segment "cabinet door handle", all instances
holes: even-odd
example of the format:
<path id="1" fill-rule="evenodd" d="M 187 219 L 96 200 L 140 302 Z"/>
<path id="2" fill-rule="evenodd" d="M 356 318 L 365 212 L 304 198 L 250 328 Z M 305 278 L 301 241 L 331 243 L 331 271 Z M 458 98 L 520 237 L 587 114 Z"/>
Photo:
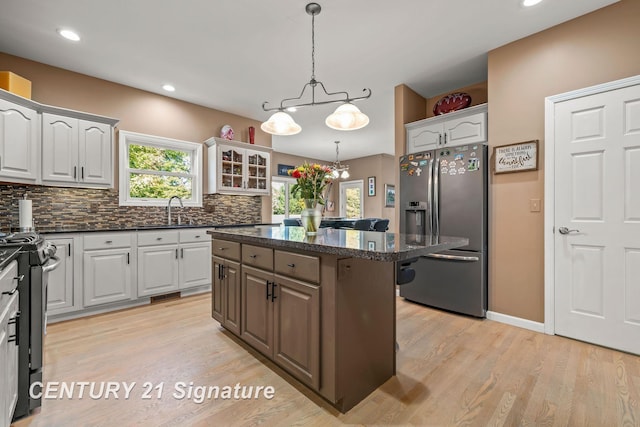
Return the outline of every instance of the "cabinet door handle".
<path id="1" fill-rule="evenodd" d="M 130 253 L 127 253 L 127 265 L 131 264 L 130 263 Z"/>
<path id="2" fill-rule="evenodd" d="M 84 179 L 84 167 L 81 167 L 81 179 Z"/>
<path id="3" fill-rule="evenodd" d="M 24 274 L 20 275 L 16 277 L 13 278 L 15 279 L 19 282 L 21 282 L 24 278 Z"/>
<path id="4" fill-rule="evenodd" d="M 444 143 L 446 146 L 447 142 L 447 133 L 445 133 L 444 136 Z"/>
<path id="5" fill-rule="evenodd" d="M 105 244 L 111 244 L 114 242 L 111 240 L 107 240 L 106 239 Z"/>
<path id="6" fill-rule="evenodd" d="M 219 247 L 219 250 L 222 251 L 226 250 L 229 248 L 223 247 Z"/>
<path id="7" fill-rule="evenodd" d="M 265 286 L 266 292 L 266 299 L 269 300 L 270 296 L 271 296 L 269 291 L 269 287 L 272 283 L 271 281 L 267 280 L 266 283 L 266 288 Z"/>
<path id="8" fill-rule="evenodd" d="M 439 140 L 438 144 L 441 145 L 442 143 L 442 134 L 439 134 Z"/>
<path id="9" fill-rule="evenodd" d="M 21 313 L 20 311 L 17 311 L 15 315 L 16 316 L 9 320 L 8 324 L 11 325 L 11 324 L 15 325 L 15 331 L 14 335 L 9 335 L 8 340 L 8 342 L 15 342 L 15 346 L 19 346 L 19 335 L 20 337 L 19 330 L 20 324 L 19 320 Z"/>
<path id="10" fill-rule="evenodd" d="M 164 238 L 160 237 L 157 237 L 156 240 L 158 241 L 160 241 Z"/>
<path id="11" fill-rule="evenodd" d="M 175 252 L 175 259 L 178 259 L 178 250 L 176 247 Z"/>
<path id="12" fill-rule="evenodd" d="M 254 259 L 258 256 L 254 254 L 253 255 L 249 255 L 250 258 Z"/>
<path id="13" fill-rule="evenodd" d="M 201 236 L 200 235 L 196 235 L 195 238 L 200 238 Z"/>
<path id="14" fill-rule="evenodd" d="M 220 265 L 221 269 L 221 279 L 224 279 L 225 277 L 225 265 L 222 264 Z"/>
<path id="15" fill-rule="evenodd" d="M 277 285 L 275 282 L 271 282 L 272 284 L 271 301 L 272 302 L 278 297 L 275 294 L 276 289 Z"/>
<path id="16" fill-rule="evenodd" d="M 222 265 L 220 264 L 218 264 L 218 279 L 221 280 L 222 278 L 222 268 L 221 270 Z"/>
<path id="17" fill-rule="evenodd" d="M 73 178 L 76 179 L 77 177 L 77 168 L 78 167 L 74 166 Z"/>
<path id="18" fill-rule="evenodd" d="M 181 258 L 184 258 L 184 248 L 182 248 L 180 249 L 181 253 Z"/>
<path id="19" fill-rule="evenodd" d="M 288 267 L 293 268 L 295 267 L 295 264 L 293 263 L 289 263 L 291 264 L 287 264 Z"/>
<path id="20" fill-rule="evenodd" d="M 71 254 L 71 245 L 69 242 L 68 247 L 68 255 L 70 258 Z"/>
<path id="21" fill-rule="evenodd" d="M 15 288 L 10 291 L 8 291 L 2 292 L 2 295 L 12 295 L 16 293 L 17 292 L 17 288 Z"/>

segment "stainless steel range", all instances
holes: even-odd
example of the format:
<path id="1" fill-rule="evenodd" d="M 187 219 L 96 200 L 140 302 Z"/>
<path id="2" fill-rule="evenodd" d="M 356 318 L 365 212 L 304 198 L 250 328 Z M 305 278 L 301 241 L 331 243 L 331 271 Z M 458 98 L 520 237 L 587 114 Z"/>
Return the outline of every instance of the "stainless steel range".
<path id="1" fill-rule="evenodd" d="M 19 341 L 18 358 L 18 398 L 14 416 L 14 420 L 30 414 L 33 410 L 41 405 L 40 399 L 32 399 L 29 394 L 30 384 L 42 380 L 44 333 L 46 325 L 47 280 L 48 273 L 56 268 L 61 261 L 55 256 L 56 247 L 46 241 L 44 237 L 32 232 L 3 235 L 0 235 L 0 248 L 19 247 L 18 264 L 18 271 L 19 281 L 18 286 L 20 315 L 17 328 Z"/>

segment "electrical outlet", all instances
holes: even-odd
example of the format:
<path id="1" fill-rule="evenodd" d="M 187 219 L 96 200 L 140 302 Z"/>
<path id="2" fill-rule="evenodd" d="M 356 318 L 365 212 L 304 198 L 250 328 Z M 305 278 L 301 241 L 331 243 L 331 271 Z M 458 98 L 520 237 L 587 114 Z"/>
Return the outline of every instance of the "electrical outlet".
<path id="1" fill-rule="evenodd" d="M 541 203 L 540 199 L 531 199 L 529 200 L 530 208 L 530 212 L 540 212 L 541 210 Z"/>

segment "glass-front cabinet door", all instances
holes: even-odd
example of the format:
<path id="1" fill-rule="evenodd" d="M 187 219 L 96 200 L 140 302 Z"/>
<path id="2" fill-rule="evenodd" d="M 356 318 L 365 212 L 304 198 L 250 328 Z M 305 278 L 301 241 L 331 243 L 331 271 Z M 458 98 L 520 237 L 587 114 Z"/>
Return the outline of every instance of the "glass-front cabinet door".
<path id="1" fill-rule="evenodd" d="M 220 189 L 233 190 L 239 190 L 244 188 L 245 158 L 245 151 L 237 148 L 221 145 L 219 148 L 221 166 L 220 169 L 221 176 L 219 182 Z"/>
<path id="2" fill-rule="evenodd" d="M 270 186 L 269 166 L 270 162 L 270 157 L 269 153 L 255 151 L 247 149 L 247 153 L 246 154 L 248 163 L 247 166 L 247 173 L 246 188 L 248 191 L 262 193 L 268 193 Z"/>

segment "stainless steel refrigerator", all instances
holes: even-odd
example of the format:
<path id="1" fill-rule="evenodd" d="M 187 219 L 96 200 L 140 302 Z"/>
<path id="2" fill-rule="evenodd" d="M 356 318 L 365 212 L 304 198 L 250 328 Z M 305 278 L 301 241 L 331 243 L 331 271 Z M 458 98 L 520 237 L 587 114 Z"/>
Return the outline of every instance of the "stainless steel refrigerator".
<path id="1" fill-rule="evenodd" d="M 400 232 L 408 235 L 409 239 L 418 242 L 428 236 L 444 235 L 465 237 L 470 240 L 467 246 L 421 257 L 411 266 L 416 272 L 414 280 L 400 286 L 400 295 L 409 300 L 431 306 L 478 317 L 485 317 L 487 308 L 487 273 L 488 151 L 486 145 L 472 144 L 404 155 L 400 159 Z"/>

